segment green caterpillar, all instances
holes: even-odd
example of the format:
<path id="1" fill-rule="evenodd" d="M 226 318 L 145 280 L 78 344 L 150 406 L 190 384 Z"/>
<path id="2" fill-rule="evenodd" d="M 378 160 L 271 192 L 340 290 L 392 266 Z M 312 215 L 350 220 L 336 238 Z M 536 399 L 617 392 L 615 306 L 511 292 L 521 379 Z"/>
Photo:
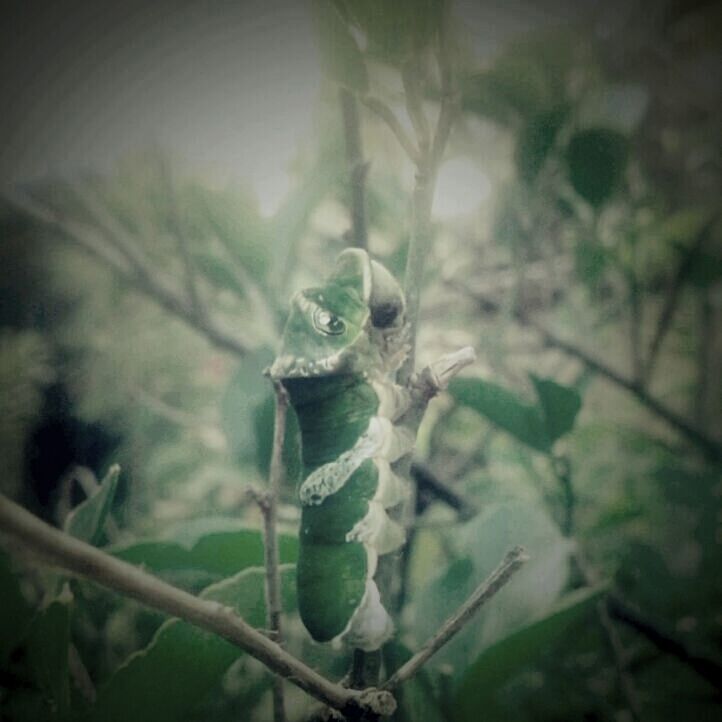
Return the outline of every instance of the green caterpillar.
<path id="1" fill-rule="evenodd" d="M 374 578 L 378 556 L 395 550 L 405 542 L 404 530 L 385 511 L 399 503 L 407 492 L 406 485 L 392 470 L 390 465 L 413 449 L 413 433 L 395 424 L 408 406 L 408 393 L 392 381 L 407 352 L 404 295 L 391 273 L 360 249 L 347 249 L 339 255 L 332 274 L 324 286 L 302 290 L 294 297 L 278 356 L 269 370 L 271 377 L 282 382 L 299 421 L 302 447 L 303 479 L 298 491 L 302 509 L 297 583 L 300 617 L 313 638 L 319 642 L 340 641 L 367 651 L 378 649 L 393 633 L 393 623 L 381 602 Z"/>

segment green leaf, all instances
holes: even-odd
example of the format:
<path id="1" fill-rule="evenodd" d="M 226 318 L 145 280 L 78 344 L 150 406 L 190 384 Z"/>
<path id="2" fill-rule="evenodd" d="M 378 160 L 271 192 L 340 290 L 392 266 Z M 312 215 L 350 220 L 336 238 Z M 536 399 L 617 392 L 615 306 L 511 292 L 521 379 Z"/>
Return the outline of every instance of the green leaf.
<path id="1" fill-rule="evenodd" d="M 422 668 L 413 678 L 402 685 L 395 693 L 398 708 L 392 717 L 392 722 L 440 722 L 444 717 L 437 701 L 437 696 L 429 671 Z M 410 659 L 412 655 L 411 651 L 402 643 L 394 639 L 387 643 L 382 650 L 383 658 L 386 671 L 389 676 Z"/>
<path id="2" fill-rule="evenodd" d="M 70 604 L 72 597 L 68 590 L 38 613 L 32 622 L 27 641 L 27 661 L 34 681 L 50 703 L 51 709 L 55 711 L 57 717 L 62 717 L 69 708 L 70 696 L 68 661 L 68 650 L 70 642 Z"/>
<path id="3" fill-rule="evenodd" d="M 567 108 L 558 108 L 551 111 L 543 112 L 533 117 L 525 126 L 518 138 L 515 154 L 515 160 L 519 174 L 526 183 L 530 183 L 534 180 L 541 169 L 548 155 L 567 116 Z"/>
<path id="4" fill-rule="evenodd" d="M 0 549 L 0 611 L 0 667 L 4 664 L 11 653 L 22 640 L 33 616 L 33 612 L 22 595 L 18 577 L 12 570 L 9 557 Z"/>
<path id="5" fill-rule="evenodd" d="M 273 362 L 274 354 L 269 349 L 264 348 L 248 354 L 231 380 L 222 401 L 221 414 L 223 428 L 234 456 L 239 463 L 254 463 L 263 477 L 268 478 L 273 441 L 275 419 L 274 414 L 275 407 L 274 392 L 270 382 L 263 377 L 263 370 Z M 283 455 L 287 485 L 294 487 L 301 473 L 300 430 L 295 412 L 289 407 L 287 411 Z"/>
<path id="6" fill-rule="evenodd" d="M 84 501 L 71 511 L 64 523 L 64 531 L 88 543 L 96 545 L 102 540 L 104 526 L 111 509 L 115 497 L 121 467 L 114 463 L 110 468 L 96 491 Z"/>
<path id="7" fill-rule="evenodd" d="M 368 53 L 384 62 L 398 65 L 409 59 L 415 53 L 429 46 L 441 24 L 446 0 L 395 0 L 391 2 L 384 0 L 346 0 L 342 4 L 354 22 L 366 36 Z"/>
<path id="8" fill-rule="evenodd" d="M 506 634 L 544 613 L 554 605 L 568 580 L 570 543 L 538 502 L 517 502 L 489 505 L 482 513 L 459 528 L 453 539 L 460 555 L 437 578 L 413 593 L 413 631 L 415 644 L 422 644 L 496 567 L 507 552 L 516 545 L 522 545 L 529 551 L 530 559 L 499 594 L 481 609 L 464 631 L 435 656 L 433 665 L 450 664 L 457 680 L 480 651 Z"/>
<path id="9" fill-rule="evenodd" d="M 315 4 L 319 33 L 321 59 L 325 70 L 333 80 L 353 90 L 363 93 L 368 89 L 368 77 L 364 59 L 355 39 L 346 24 L 336 4 L 330 0 L 318 0 Z"/>
<path id="10" fill-rule="evenodd" d="M 535 388 L 543 415 L 548 437 L 551 444 L 571 430 L 582 404 L 581 397 L 575 388 L 562 385 L 552 380 L 538 377 L 530 373 L 530 378 Z"/>
<path id="11" fill-rule="evenodd" d="M 215 688 L 230 665 L 243 654 L 238 648 L 220 637 L 178 620 L 169 620 L 161 626 L 148 646 L 128 659 L 98 691 L 97 702 L 91 712 L 84 718 L 84 722 L 127 722 L 132 719 L 141 722 L 177 722 L 185 718 Z M 254 627 L 261 627 L 266 624 L 264 570 L 253 567 L 208 588 L 202 594 L 203 598 L 234 608 L 247 623 Z M 284 611 L 295 610 L 295 568 L 285 566 L 282 570 L 282 593 Z"/>
<path id="12" fill-rule="evenodd" d="M 496 692 L 526 665 L 539 658 L 542 652 L 547 651 L 589 614 L 605 590 L 605 586 L 581 590 L 570 595 L 556 609 L 495 643 L 480 654 L 465 673 L 456 693 L 455 722 L 475 722 L 479 719 L 490 720 L 507 720 L 494 699 Z"/>
<path id="13" fill-rule="evenodd" d="M 546 428 L 545 421 L 536 405 L 532 405 L 525 402 L 515 394 L 500 386 L 481 379 L 461 378 L 452 381 L 448 390 L 456 401 L 475 410 L 501 429 L 510 433 L 520 441 L 539 451 L 547 453 L 552 449 Z"/>
<path id="14" fill-rule="evenodd" d="M 625 137 L 617 131 L 607 128 L 596 128 L 579 131 L 570 139 L 566 152 L 566 160 L 570 182 L 577 193 L 589 203 L 596 208 L 604 204 L 621 184 L 626 168 L 628 153 L 628 143 Z"/>
<path id="15" fill-rule="evenodd" d="M 115 547 L 108 550 L 113 555 L 130 563 L 141 565 L 149 571 L 156 574 L 191 571 L 203 572 L 213 578 L 227 578 L 247 568 L 264 564 L 264 550 L 262 533 L 258 530 L 240 529 L 241 530 L 209 532 L 188 545 L 173 540 L 150 540 L 137 542 L 121 547 Z M 298 554 L 298 539 L 294 536 L 283 534 L 279 536 L 279 555 L 282 563 L 291 563 L 296 561 Z"/>

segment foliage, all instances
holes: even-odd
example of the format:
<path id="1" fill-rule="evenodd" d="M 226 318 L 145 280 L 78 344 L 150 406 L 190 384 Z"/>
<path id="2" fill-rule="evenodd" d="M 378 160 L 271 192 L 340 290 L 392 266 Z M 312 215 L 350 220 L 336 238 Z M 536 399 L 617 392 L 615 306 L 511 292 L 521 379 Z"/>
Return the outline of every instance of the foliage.
<path id="1" fill-rule="evenodd" d="M 719 133 L 709 129 L 720 112 L 718 97 L 703 97 L 688 107 L 685 76 L 674 73 L 699 61 L 691 45 L 672 39 L 712 9 L 669 12 L 667 29 L 650 22 L 650 41 L 666 51 L 649 53 L 621 29 L 608 37 L 585 26 L 512 39 L 483 64 L 475 58 L 457 18 L 454 64 L 461 111 L 448 150 L 484 171 L 492 191 L 465 214 L 432 224 L 419 333 L 419 363 L 464 344 L 475 346 L 480 361 L 433 403 L 420 433 L 417 455 L 453 489 L 480 510 L 470 521 L 419 488 L 419 514 L 406 552 L 404 586 L 395 615 L 399 633 L 383 650 L 385 674 L 399 667 L 517 543 L 532 555 L 527 567 L 400 692 L 396 722 L 473 719 L 628 719 L 632 705 L 599 606 L 611 590 L 693 652 L 713 661 L 722 656 L 719 513 L 722 398 L 719 372 L 722 260 L 719 244 Z M 266 626 L 260 517 L 247 492 L 267 484 L 273 428 L 273 389 L 262 373 L 272 358 L 292 291 L 316 282 L 348 239 L 349 181 L 337 95 L 341 86 L 359 103 L 366 160 L 366 211 L 371 252 L 401 275 L 410 232 L 407 162 L 386 125 L 362 105 L 370 96 L 396 109 L 401 85 L 421 84 L 424 108 L 437 110 L 443 94 L 437 64 L 446 1 L 319 0 L 313 7 L 324 79 L 317 130 L 298 154 L 290 192 L 273 215 L 263 216 L 252 193 L 243 188 L 219 189 L 161 153 L 130 159 L 112 172 L 33 184 L 28 195 L 99 239 L 116 238 L 121 272 L 9 205 L 0 218 L 6 256 L 35 281 L 21 289 L 18 271 L 3 291 L 0 370 L 2 490 L 78 537 L 194 593 L 235 608 L 252 626 Z M 218 637 L 143 609 L 134 602 L 3 553 L 0 557 L 0 720 L 264 720 L 270 717 L 270 677 L 261 666 Z M 643 719 L 712 719 L 720 693 L 677 656 L 662 653 L 643 634 L 614 625 Z M 298 425 L 290 413 L 284 452 L 286 476 L 278 515 L 287 647 L 330 678 L 341 678 L 349 669 L 350 653 L 313 644 L 298 621 L 293 580 L 297 552 Z M 118 247 L 131 242 L 149 276 L 189 306 L 159 302 Z M 73 457 L 40 489 L 29 467 L 60 449 Z M 299 692 L 288 707 L 290 721 L 307 719 L 314 706 Z M 119 442 L 105 446 L 91 430 L 101 428 Z M 218 343 L 218 336 L 238 340 L 242 354 Z M 77 445 L 66 432 L 70 421 L 83 431 Z M 635 66 L 619 66 L 619 57 L 636 57 Z"/>

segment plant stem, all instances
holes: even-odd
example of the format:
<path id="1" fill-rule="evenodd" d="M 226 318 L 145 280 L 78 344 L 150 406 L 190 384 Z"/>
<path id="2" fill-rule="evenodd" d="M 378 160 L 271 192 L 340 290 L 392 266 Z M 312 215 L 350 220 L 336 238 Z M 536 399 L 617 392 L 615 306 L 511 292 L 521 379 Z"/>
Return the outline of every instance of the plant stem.
<path id="1" fill-rule="evenodd" d="M 504 587 L 513 575 L 529 558 L 525 551 L 522 547 L 517 546 L 508 553 L 499 565 L 476 589 L 454 614 L 449 617 L 435 634 L 403 665 L 392 675 L 382 688 L 391 691 L 417 673 L 422 666 L 441 648 L 446 644 L 469 622 L 482 606 Z"/>
<path id="2" fill-rule="evenodd" d="M 392 696 L 380 690 L 349 690 L 328 680 L 287 652 L 273 641 L 246 623 L 234 610 L 209 600 L 200 599 L 100 550 L 50 526 L 4 496 L 0 494 L 0 530 L 27 549 L 54 565 L 135 599 L 145 605 L 179 618 L 224 638 L 260 661 L 276 674 L 288 679 L 294 684 L 322 702 L 339 710 L 367 709 L 383 716 L 392 714 L 396 704 Z"/>
<path id="3" fill-rule="evenodd" d="M 365 206 L 365 183 L 368 170 L 368 164 L 364 162 L 358 106 L 355 96 L 346 87 L 339 90 L 343 124 L 347 162 L 349 174 L 351 197 L 351 217 L 352 227 L 351 231 L 352 245 L 364 249 L 368 249 L 368 237 Z"/>
<path id="4" fill-rule="evenodd" d="M 288 396 L 283 386 L 279 383 L 275 383 L 275 418 L 273 442 L 269 476 L 269 490 L 266 496 L 266 503 L 261 505 L 264 519 L 264 538 L 266 577 L 266 590 L 268 625 L 274 639 L 279 645 L 283 646 L 282 623 L 282 615 L 277 528 L 277 509 L 284 472 L 283 463 L 283 453 L 288 403 Z M 285 722 L 283 679 L 275 675 L 272 682 L 274 722 Z"/>

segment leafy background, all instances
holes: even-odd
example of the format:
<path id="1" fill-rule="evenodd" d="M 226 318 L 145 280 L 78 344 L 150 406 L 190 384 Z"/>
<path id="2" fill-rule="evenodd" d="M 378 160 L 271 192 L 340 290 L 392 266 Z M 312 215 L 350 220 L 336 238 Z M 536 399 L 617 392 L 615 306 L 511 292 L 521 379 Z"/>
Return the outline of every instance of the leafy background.
<path id="1" fill-rule="evenodd" d="M 398 635 L 383 651 L 387 671 L 402 663 L 516 543 L 526 545 L 532 561 L 402 693 L 396 720 L 714 719 L 718 712 L 722 647 L 720 497 L 722 257 L 719 242 L 720 155 L 719 10 L 714 4 L 639 3 L 626 26 L 593 11 L 560 28 L 512 34 L 480 63 L 461 21 L 456 24 L 461 111 L 440 176 L 451 198 L 472 195 L 475 203 L 436 216 L 422 297 L 419 362 L 466 343 L 476 347 L 479 362 L 432 405 L 418 439 L 417 459 L 467 501 L 464 515 L 420 489 L 417 520 L 407 550 Z M 399 67 L 435 33 L 440 2 L 315 4 L 309 11 L 324 72 L 313 129 L 295 154 L 289 191 L 272 214 L 262 210 L 253 191 L 216 185 L 172 154 L 157 149 L 130 155 L 108 171 L 89 170 L 69 178 L 45 177 L 23 186 L 23 191 L 97 239 L 128 238 L 142 250 L 144 263 L 178 294 L 189 293 L 189 277 L 220 335 L 238 340 L 243 352 L 215 342 L 71 241 L 7 201 L 1 209 L 3 283 L 0 322 L 2 490 L 68 532 L 192 591 L 233 606 L 255 627 L 265 624 L 260 517 L 246 490 L 266 484 L 273 422 L 272 390 L 260 374 L 273 355 L 291 292 L 316 281 L 348 239 L 350 193 L 337 86 L 400 106 Z M 14 548 L 0 558 L 0 718 L 6 720 L 264 720 L 270 717 L 269 677 L 260 665 L 217 638 L 81 581 L 36 566 Z M 370 251 L 401 276 L 409 233 L 410 166 L 382 122 L 362 110 Z M 280 513 L 284 600 L 290 649 L 334 679 L 348 670 L 348 654 L 311 643 L 294 612 L 293 567 L 297 552 L 296 468 L 290 466 Z M 612 592 L 714 668 L 706 679 L 632 629 L 604 618 L 602 602 Z M 307 719 L 314 705 L 288 684 L 290 719 Z M 429 70 L 428 110 L 438 107 L 438 89 Z"/>

